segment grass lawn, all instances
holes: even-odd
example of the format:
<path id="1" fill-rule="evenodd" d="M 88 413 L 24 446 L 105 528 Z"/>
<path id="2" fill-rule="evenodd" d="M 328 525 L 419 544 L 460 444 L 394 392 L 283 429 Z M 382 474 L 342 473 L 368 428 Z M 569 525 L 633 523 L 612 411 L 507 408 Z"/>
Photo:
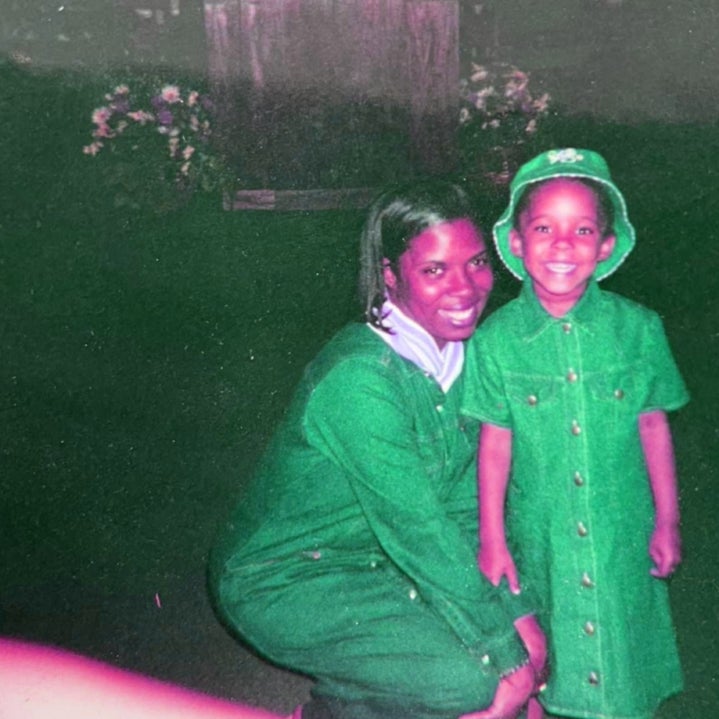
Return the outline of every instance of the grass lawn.
<path id="1" fill-rule="evenodd" d="M 114 208 L 94 161 L 82 155 L 95 88 L 65 77 L 32 77 L 4 67 L 6 97 L 0 109 L 4 138 L 0 196 L 1 387 L 0 508 L 0 631 L 56 643 L 207 690 L 285 711 L 306 694 L 307 682 L 266 666 L 227 637 L 211 615 L 203 584 L 204 562 L 214 533 L 242 491 L 243 484 L 283 410 L 305 364 L 338 327 L 357 316 L 354 287 L 361 212 L 224 212 L 217 197 L 197 197 L 176 212 L 156 214 Z M 716 546 L 717 454 L 719 241 L 716 230 L 719 141 L 716 127 L 603 125 L 583 118 L 557 121 L 549 136 L 557 144 L 594 147 L 606 155 L 626 196 L 640 238 L 637 250 L 606 286 L 659 310 L 694 400 L 673 419 L 681 479 L 686 561 L 670 585 L 688 690 L 662 708 L 661 718 L 705 719 L 718 711 L 716 656 L 718 571 Z M 499 270 L 495 305 L 516 294 L 516 284 Z M 487 196 L 486 217 L 493 218 L 503 197 Z"/>

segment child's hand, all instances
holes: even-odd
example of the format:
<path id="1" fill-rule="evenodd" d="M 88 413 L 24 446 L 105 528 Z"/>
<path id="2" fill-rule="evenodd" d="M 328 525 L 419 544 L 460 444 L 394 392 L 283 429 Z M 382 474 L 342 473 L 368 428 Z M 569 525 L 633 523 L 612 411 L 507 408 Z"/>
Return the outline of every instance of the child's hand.
<path id="1" fill-rule="evenodd" d="M 542 687 L 546 684 L 549 672 L 547 665 L 547 642 L 546 637 L 537 620 L 535 615 L 531 614 L 520 617 L 513 623 L 524 645 L 535 673 L 535 693 L 542 691 Z"/>
<path id="2" fill-rule="evenodd" d="M 652 534 L 649 547 L 649 553 L 655 565 L 650 571 L 652 576 L 660 578 L 669 577 L 675 570 L 681 561 L 681 544 L 680 533 L 677 525 L 672 523 L 656 525 Z"/>
<path id="3" fill-rule="evenodd" d="M 478 557 L 478 565 L 480 570 L 494 586 L 499 586 L 502 577 L 506 577 L 510 591 L 514 594 L 520 594 L 518 575 L 514 561 L 505 543 L 490 543 L 486 542 L 481 545 Z"/>

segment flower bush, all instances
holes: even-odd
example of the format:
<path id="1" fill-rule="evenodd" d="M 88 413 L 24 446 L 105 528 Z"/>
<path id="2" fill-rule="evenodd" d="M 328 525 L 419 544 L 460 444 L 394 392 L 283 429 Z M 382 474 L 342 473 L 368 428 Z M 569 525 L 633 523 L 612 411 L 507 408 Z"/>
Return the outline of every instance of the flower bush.
<path id="1" fill-rule="evenodd" d="M 492 65 L 473 64 L 471 75 L 460 80 L 460 109 L 459 120 L 464 154 L 469 156 L 470 162 L 491 163 L 493 155 L 498 166 L 485 172 L 494 182 L 503 183 L 508 181 L 512 172 L 512 158 L 521 155 L 521 149 L 528 139 L 538 131 L 542 119 L 549 113 L 551 96 L 547 93 L 536 96 L 531 93 L 529 75 L 512 64 L 497 63 Z"/>
<path id="2" fill-rule="evenodd" d="M 461 105 L 459 121 L 463 125 L 476 120 L 483 130 L 497 130 L 509 128 L 520 137 L 522 133 L 531 134 L 536 131 L 540 120 L 549 110 L 550 95 L 545 93 L 538 97 L 533 97 L 529 88 L 529 75 L 512 65 L 501 63 L 493 66 L 472 65 L 472 73 L 469 78 L 460 80 L 460 93 Z"/>
<path id="3" fill-rule="evenodd" d="M 196 190 L 208 191 L 223 188 L 226 184 L 229 174 L 224 162 L 211 145 L 212 129 L 211 121 L 214 105 L 210 97 L 193 89 L 183 90 L 179 85 L 167 84 L 155 93 L 140 99 L 125 83 L 104 96 L 105 103 L 92 111 L 92 141 L 83 147 L 83 153 L 92 157 L 109 153 L 120 161 L 112 167 L 111 179 L 117 190 L 114 204 L 139 206 L 152 197 L 144 198 L 149 189 L 163 190 L 186 195 Z"/>

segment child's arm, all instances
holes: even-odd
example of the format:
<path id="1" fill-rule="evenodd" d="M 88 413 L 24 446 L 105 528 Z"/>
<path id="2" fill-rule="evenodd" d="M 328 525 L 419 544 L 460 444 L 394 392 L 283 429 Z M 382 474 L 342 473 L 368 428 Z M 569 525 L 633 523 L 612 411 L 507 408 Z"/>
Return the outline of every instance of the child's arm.
<path id="1" fill-rule="evenodd" d="M 662 411 L 658 410 L 639 415 L 639 432 L 655 506 L 655 524 L 650 543 L 649 553 L 656 566 L 650 571 L 653 576 L 662 578 L 670 576 L 681 560 L 681 545 L 679 527 L 679 507 L 673 447 L 670 429 L 666 414 Z"/>
<path id="2" fill-rule="evenodd" d="M 512 442 L 512 433 L 510 429 L 484 423 L 480 432 L 478 458 L 479 532 L 480 548 L 478 562 L 480 569 L 493 585 L 498 586 L 503 576 L 507 578 L 510 590 L 517 595 L 520 591 L 516 567 L 506 544 L 504 517 L 505 499 L 511 464 Z"/>

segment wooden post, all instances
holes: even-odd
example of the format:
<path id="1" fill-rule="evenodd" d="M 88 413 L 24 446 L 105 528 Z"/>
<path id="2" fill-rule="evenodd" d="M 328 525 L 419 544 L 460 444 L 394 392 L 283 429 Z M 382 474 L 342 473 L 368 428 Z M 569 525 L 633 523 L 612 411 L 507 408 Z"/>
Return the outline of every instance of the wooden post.
<path id="1" fill-rule="evenodd" d="M 452 169 L 456 161 L 455 137 L 458 119 L 459 57 L 458 43 L 459 29 L 459 14 L 458 3 L 445 0 L 411 0 L 406 7 L 409 36 L 409 52 L 408 83 L 410 95 L 412 126 L 412 144 L 420 166 L 428 172 L 442 173 Z"/>
<path id="2" fill-rule="evenodd" d="M 380 107 L 405 136 L 416 169 L 440 174 L 455 168 L 455 128 L 457 124 L 459 67 L 458 39 L 459 21 L 458 0 L 216 0 L 204 0 L 209 69 L 211 80 L 222 99 L 222 123 L 227 129 L 229 145 L 243 147 L 261 161 L 261 152 L 273 142 L 282 144 L 292 134 L 312 137 L 312 132 L 300 133 L 305 114 L 321 112 L 322 108 Z M 335 132 L 349 136 L 353 130 L 339 125 Z M 263 186 L 272 186 L 270 171 Z M 331 152 L 321 145 L 312 151 Z M 287 128 L 277 129 L 281 122 L 287 122 Z"/>

